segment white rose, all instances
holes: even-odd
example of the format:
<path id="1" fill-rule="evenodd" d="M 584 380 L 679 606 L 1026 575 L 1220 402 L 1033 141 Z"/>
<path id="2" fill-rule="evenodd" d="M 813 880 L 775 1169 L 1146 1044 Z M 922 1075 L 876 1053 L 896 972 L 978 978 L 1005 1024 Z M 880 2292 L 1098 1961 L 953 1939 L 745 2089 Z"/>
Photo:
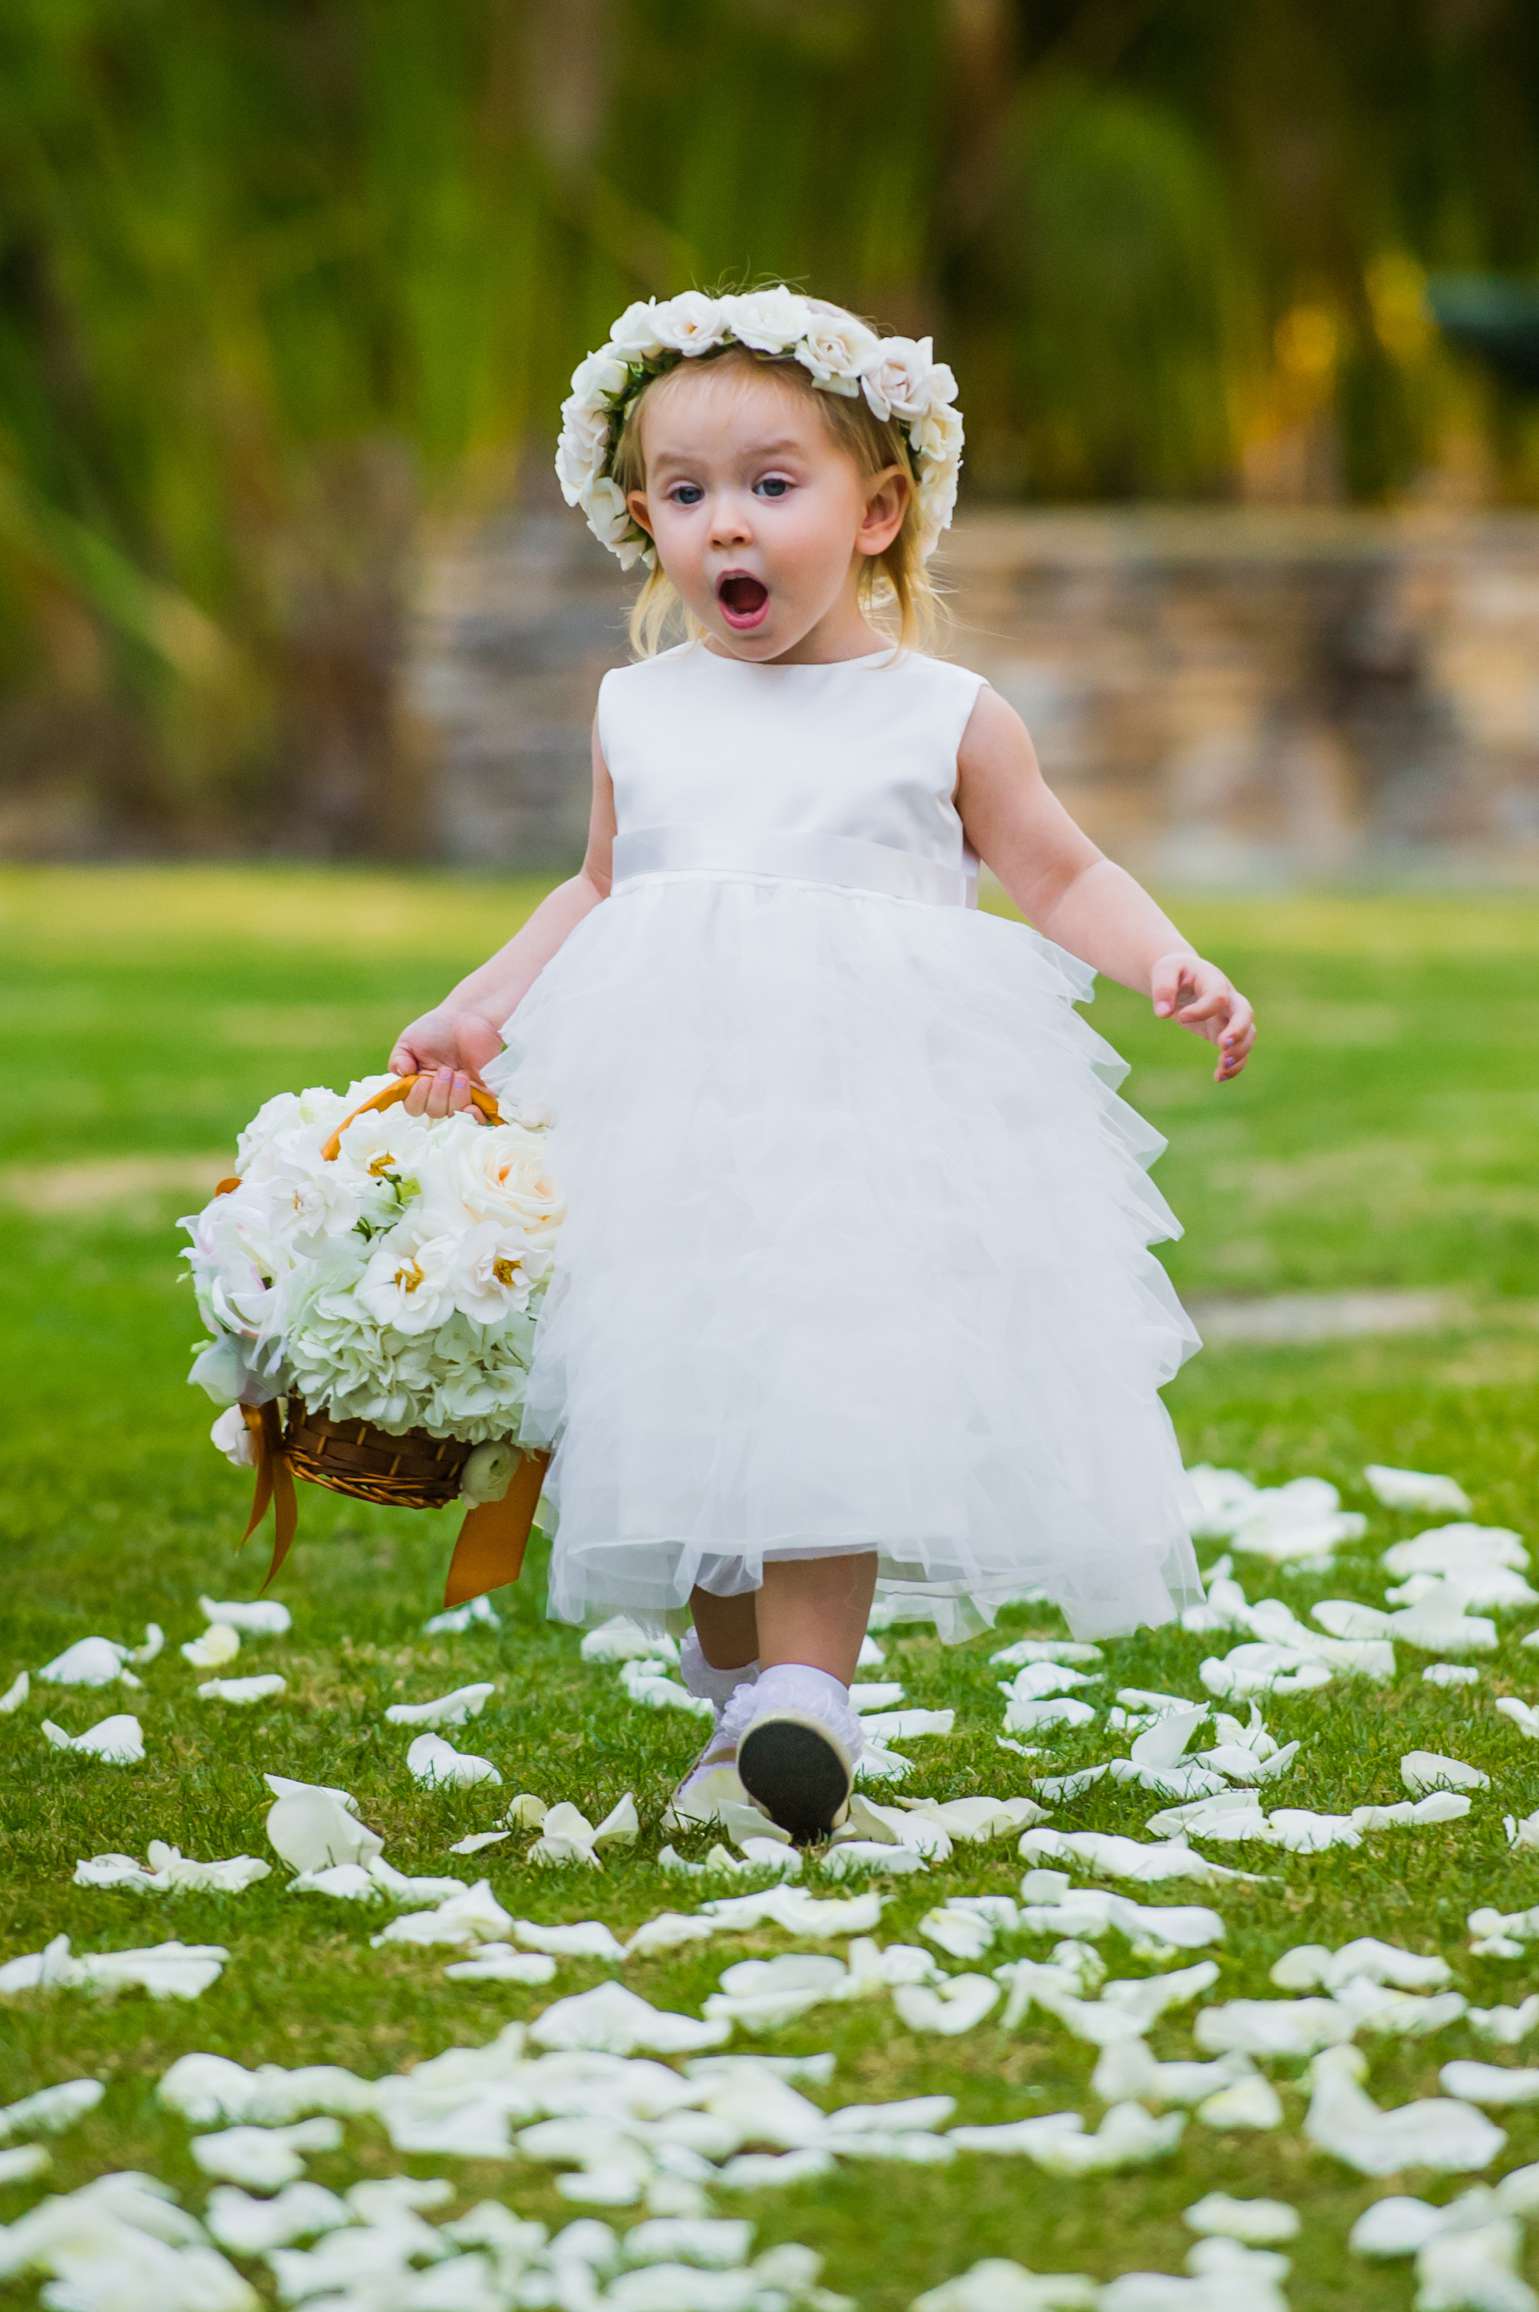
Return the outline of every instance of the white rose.
<path id="1" fill-rule="evenodd" d="M 514 1124 L 491 1128 L 476 1127 L 458 1135 L 434 1181 L 432 1194 L 452 1207 L 456 1203 L 474 1220 L 515 1220 L 531 1236 L 551 1236 L 564 1214 L 564 1201 L 547 1165 L 547 1142 L 539 1135 Z"/>
<path id="2" fill-rule="evenodd" d="M 461 1241 L 454 1297 L 456 1307 L 475 1323 L 497 1325 L 510 1311 L 528 1307 L 542 1257 L 514 1220 L 488 1220 L 473 1228 Z"/>
<path id="3" fill-rule="evenodd" d="M 509 1442 L 500 1440 L 481 1443 L 473 1448 L 463 1468 L 461 1482 L 461 1497 L 475 1504 L 480 1504 L 503 1500 L 509 1488 L 520 1456 L 518 1449 Z"/>
<path id="4" fill-rule="evenodd" d="M 826 315 L 813 311 L 805 339 L 796 349 L 796 356 L 821 386 L 850 396 L 859 392 L 860 369 L 870 360 L 880 341 L 875 333 L 854 317 Z"/>
<path id="5" fill-rule="evenodd" d="M 426 1235 L 411 1211 L 371 1248 L 371 1257 L 354 1290 L 360 1307 L 381 1324 L 390 1325 L 407 1334 L 420 1334 L 438 1327 L 453 1310 L 458 1266 L 458 1240 L 451 1231 Z"/>
<path id="6" fill-rule="evenodd" d="M 575 506 L 601 477 L 608 450 L 610 423 L 607 412 L 600 406 L 566 404 L 555 460 L 555 470 L 567 504 Z"/>
<path id="7" fill-rule="evenodd" d="M 778 353 L 789 349 L 804 337 L 816 318 L 804 299 L 782 284 L 769 289 L 724 297 L 721 302 L 733 334 L 744 343 L 756 349 Z"/>
<path id="8" fill-rule="evenodd" d="M 628 368 L 623 352 L 610 342 L 584 357 L 572 374 L 570 403 L 574 405 L 591 404 L 601 398 L 610 399 L 620 392 L 627 382 Z M 564 411 L 570 405 L 563 403 Z"/>
<path id="9" fill-rule="evenodd" d="M 663 349 L 664 341 L 658 330 L 658 300 L 649 299 L 633 302 L 612 326 L 608 345 L 622 356 L 634 360 L 655 358 Z"/>
<path id="10" fill-rule="evenodd" d="M 695 290 L 683 291 L 657 308 L 654 322 L 664 347 L 697 355 L 726 341 L 730 334 L 726 312 L 721 302 Z"/>
<path id="11" fill-rule="evenodd" d="M 245 1421 L 240 1404 L 235 1404 L 219 1415 L 211 1426 L 210 1435 L 213 1443 L 235 1467 L 254 1467 L 256 1462 L 254 1441 Z"/>
<path id="12" fill-rule="evenodd" d="M 434 1119 L 414 1116 L 398 1104 L 387 1111 L 371 1111 L 357 1118 L 341 1136 L 337 1158 L 320 1168 L 349 1185 L 354 1200 L 353 1219 L 359 1211 L 388 1212 L 395 1201 L 391 1181 L 413 1178 L 431 1162 L 436 1144 Z"/>
<path id="13" fill-rule="evenodd" d="M 880 339 L 876 350 L 861 371 L 861 384 L 873 412 L 880 420 L 895 416 L 908 421 L 923 416 L 929 407 L 929 380 L 932 370 L 933 338 L 918 340 L 892 337 Z"/>
<path id="14" fill-rule="evenodd" d="M 352 1229 L 364 1205 L 377 1205 L 381 1197 L 375 1184 L 333 1163 L 307 1159 L 305 1150 L 286 1150 L 266 1182 L 268 1241 L 276 1257 L 288 1266 L 335 1235 Z"/>
<path id="15" fill-rule="evenodd" d="M 602 541 L 618 550 L 628 542 L 628 534 L 634 526 L 624 495 L 612 478 L 605 476 L 591 483 L 580 498 L 582 509 Z"/>
<path id="16" fill-rule="evenodd" d="M 965 437 L 961 414 L 953 405 L 944 402 L 933 404 L 923 416 L 911 422 L 910 440 L 914 448 L 925 458 L 941 463 L 948 461 L 961 449 Z"/>
<path id="17" fill-rule="evenodd" d="M 265 1102 L 239 1137 L 235 1170 L 244 1180 L 259 1169 L 275 1143 L 289 1133 L 303 1132 L 321 1143 L 351 1107 L 378 1085 L 380 1078 L 368 1079 L 367 1091 L 352 1087 L 347 1095 L 340 1095 L 325 1086 L 309 1086 L 299 1093 L 279 1093 Z"/>

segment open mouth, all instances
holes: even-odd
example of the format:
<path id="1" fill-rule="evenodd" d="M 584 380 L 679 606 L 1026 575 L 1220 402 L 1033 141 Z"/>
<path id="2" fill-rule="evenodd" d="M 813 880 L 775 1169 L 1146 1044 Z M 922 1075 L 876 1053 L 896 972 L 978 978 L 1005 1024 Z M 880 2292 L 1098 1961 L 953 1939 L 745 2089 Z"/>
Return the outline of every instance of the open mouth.
<path id="1" fill-rule="evenodd" d="M 768 590 L 760 580 L 744 574 L 729 575 L 720 581 L 717 592 L 722 611 L 728 622 L 735 630 L 744 631 L 753 629 L 762 623 L 767 613 L 769 599 Z"/>

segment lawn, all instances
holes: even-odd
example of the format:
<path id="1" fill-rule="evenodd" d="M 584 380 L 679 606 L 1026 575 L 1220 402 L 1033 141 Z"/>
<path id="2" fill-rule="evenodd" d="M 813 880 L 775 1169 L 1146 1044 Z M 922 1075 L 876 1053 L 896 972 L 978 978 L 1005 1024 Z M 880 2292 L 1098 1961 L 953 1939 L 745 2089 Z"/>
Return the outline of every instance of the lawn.
<path id="1" fill-rule="evenodd" d="M 54 1989 L 0 1999 L 0 2102 L 79 2076 L 106 2082 L 103 2100 L 53 2139 L 43 2172 L 0 2185 L 0 2224 L 115 2169 L 161 2177 L 197 2213 L 212 2188 L 156 2084 L 190 2050 L 285 2066 L 337 2063 L 370 2078 L 464 2047 L 607 1979 L 695 2017 L 730 1963 L 815 1947 L 770 1925 L 616 1963 L 562 1956 L 547 1987 L 449 1979 L 443 1947 L 371 1946 L 393 1908 L 294 1893 L 264 1834 L 268 1772 L 347 1789 L 398 1871 L 480 1877 L 518 1920 L 604 1920 L 622 1941 L 647 1920 L 768 1881 L 674 1875 L 657 1861 L 666 1793 L 701 1737 L 691 1717 L 629 1702 L 615 1668 L 580 1661 L 577 1632 L 543 1621 L 544 1544 L 491 1627 L 428 1636 L 456 1517 L 393 1515 L 302 1487 L 298 1544 L 278 1584 L 293 1630 L 247 1640 L 230 1674 L 281 1671 L 287 1690 L 254 1709 L 201 1699 L 180 1647 L 204 1628 L 198 1597 L 249 1598 L 265 1569 L 266 1536 L 236 1553 L 250 1486 L 207 1442 L 214 1407 L 185 1381 L 198 1326 L 174 1222 L 209 1196 L 244 1122 L 271 1091 L 380 1070 L 398 1027 L 506 938 L 541 895 L 525 882 L 297 869 L 0 871 L 9 1096 L 0 1123 L 0 1240 L 7 1283 L 0 1506 L 8 1571 L 0 1681 L 33 1671 L 32 1694 L 1 1722 L 5 1963 L 67 1933 L 79 1953 L 181 1940 L 229 1950 L 219 1978 L 193 2001 Z M 1153 1173 L 1187 1231 L 1160 1253 L 1185 1300 L 1350 1289 L 1447 1291 L 1451 1317 L 1437 1329 L 1201 1352 L 1165 1394 L 1187 1459 L 1270 1485 L 1325 1478 L 1367 1526 L 1327 1567 L 1234 1557 L 1249 1600 L 1385 1602 L 1384 1550 L 1447 1519 L 1383 1504 L 1363 1475 L 1370 1463 L 1455 1477 L 1477 1522 L 1531 1539 L 1539 1481 L 1538 913 L 1528 895 L 1332 894 L 1227 902 L 1160 891 L 1161 903 L 1254 1002 L 1260 1040 L 1239 1081 L 1216 1087 L 1209 1048 L 1106 980 L 1085 1014 L 1133 1064 L 1123 1094 L 1170 1139 Z M 988 2256 L 1093 2279 L 1187 2270 L 1187 2208 L 1211 2190 L 1288 2201 L 1303 2217 L 1282 2299 L 1297 2312 L 1410 2306 L 1412 2266 L 1348 2251 L 1354 2220 L 1391 2191 L 1439 2202 L 1539 2158 L 1536 2108 L 1493 2110 L 1507 2144 L 1471 2173 L 1364 2176 L 1303 2134 L 1307 2062 L 1265 2057 L 1282 2124 L 1248 2131 L 1189 2118 L 1173 2150 L 1121 2172 L 1060 2178 L 1018 2154 L 845 2158 L 801 2181 L 677 2196 L 823 2256 L 823 2283 L 867 2312 L 896 2312 Z M 1299 1753 L 1261 1803 L 1333 1813 L 1404 1799 L 1403 1754 L 1449 1753 L 1490 1775 L 1460 1820 L 1368 1830 L 1358 1846 L 1313 1853 L 1192 1836 L 1194 1848 L 1253 1879 L 1119 1888 L 1151 1904 L 1212 1904 L 1224 1922 L 1216 1983 L 1149 2031 L 1158 2059 L 1193 2057 L 1195 2015 L 1234 1998 L 1283 1999 L 1268 1973 L 1284 1951 L 1371 1935 L 1442 1959 L 1472 2009 L 1519 2001 L 1534 1984 L 1531 1956 L 1475 1956 L 1467 1915 L 1539 1905 L 1539 1848 L 1509 1847 L 1504 1821 L 1539 1809 L 1539 1747 L 1495 1699 L 1539 1700 L 1538 1607 L 1517 1607 L 1465 1685 L 1425 1682 L 1435 1651 L 1397 1642 L 1392 1673 L 1263 1699 L 1266 1727 Z M 946 2094 L 967 2127 L 1075 2109 L 1097 2127 L 1096 2049 L 1037 2004 L 1007 2030 L 1001 2006 L 956 2038 L 905 2029 L 884 1991 L 814 2007 L 762 2038 L 737 2029 L 729 2051 L 835 2059 L 801 2091 L 825 2109 Z M 1104 1713 L 1123 1686 L 1207 1699 L 1199 1667 L 1245 1634 L 1176 1629 L 1106 1643 L 1094 1724 L 1046 1734 L 1036 1760 L 1001 1749 L 1000 1646 L 1063 1628 L 1046 1609 L 1019 1606 L 966 1648 L 886 1629 L 881 1670 L 916 1708 L 955 1708 L 955 1731 L 901 1743 L 914 1772 L 871 1796 L 1029 1795 L 1032 1779 L 1127 1753 Z M 545 2225 L 641 2222 L 648 2204 L 588 2204 L 557 2189 L 571 2158 L 400 2153 L 372 2113 L 304 2162 L 323 2187 L 394 2175 L 449 2179 L 433 2225 L 489 2198 Z M 1059 1934 L 1006 1930 L 976 1962 L 936 1952 L 919 1923 L 951 1897 L 1017 1894 L 1024 1864 L 1013 1836 L 956 1847 L 926 1870 L 837 1883 L 809 1859 L 801 1883 L 831 1898 L 880 1891 L 879 1943 L 927 1946 L 953 1974 L 1048 1957 Z M 592 1820 L 632 1792 L 640 1835 L 594 1871 L 526 1864 L 529 1830 L 467 1858 L 449 1852 L 524 1792 L 577 1801 Z M 485 1713 L 448 1739 L 496 1762 L 501 1790 L 419 1788 L 386 1706 L 492 1680 Z M 1418 2035 L 1358 2029 L 1376 2104 L 1440 2095 L 1440 2068 L 1460 2059 L 1525 2066 L 1539 2038 L 1500 2047 L 1461 2016 Z M 272 1873 L 241 1894 L 127 1892 L 73 1883 L 76 1861 L 160 1838 L 199 1858 L 265 1856 Z M 151 1621 L 167 1635 L 138 1692 L 40 1686 L 37 1668 L 89 1633 L 139 1643 Z M 1160 1796 L 1107 1778 L 1051 1807 L 1052 1828 L 1143 1835 Z M 143 1720 L 144 1760 L 118 1767 L 49 1747 L 44 1716 L 74 1732 L 125 1708 Z M 1162 1972 L 1114 1933 L 1098 1946 L 1114 1978 Z M 233 2256 L 264 2304 L 280 2300 L 262 2257 Z M 455 2305 L 378 2288 L 327 2303 Z M 1258 2276 L 1211 2302 L 1260 2303 Z M 15 2278 L 7 2301 L 31 2302 L 41 2280 Z"/>

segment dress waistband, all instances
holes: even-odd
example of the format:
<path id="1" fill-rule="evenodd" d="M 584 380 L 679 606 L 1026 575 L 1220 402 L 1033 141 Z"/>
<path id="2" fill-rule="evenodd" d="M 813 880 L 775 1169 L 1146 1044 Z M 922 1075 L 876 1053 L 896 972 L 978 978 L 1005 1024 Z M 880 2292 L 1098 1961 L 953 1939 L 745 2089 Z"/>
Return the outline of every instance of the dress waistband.
<path id="1" fill-rule="evenodd" d="M 821 830 L 762 830 L 706 827 L 680 823 L 619 831 L 613 838 L 612 891 L 657 874 L 737 874 L 812 882 L 930 903 L 977 907 L 976 857 L 969 852 L 956 868 L 895 845 Z"/>

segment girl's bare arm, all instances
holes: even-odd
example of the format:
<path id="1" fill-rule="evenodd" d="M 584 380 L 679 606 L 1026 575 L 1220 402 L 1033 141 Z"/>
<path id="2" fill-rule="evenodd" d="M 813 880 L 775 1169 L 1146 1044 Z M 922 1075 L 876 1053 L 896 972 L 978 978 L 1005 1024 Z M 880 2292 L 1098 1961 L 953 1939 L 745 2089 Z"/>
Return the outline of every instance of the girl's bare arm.
<path id="1" fill-rule="evenodd" d="M 410 1112 L 438 1116 L 469 1105 L 469 1082 L 503 1046 L 500 1031 L 541 971 L 580 920 L 608 896 L 611 886 L 615 809 L 612 783 L 602 754 L 595 715 L 591 744 L 593 784 L 587 847 L 581 868 L 547 894 L 512 939 L 453 987 L 439 1004 L 401 1031 L 387 1064 L 397 1074 L 421 1074 L 403 1104 Z"/>
<path id="2" fill-rule="evenodd" d="M 595 715 L 591 744 L 593 787 L 586 853 L 580 869 L 547 894 L 517 933 L 501 949 L 452 988 L 444 1004 L 476 1010 L 498 1026 L 511 1015 L 543 967 L 577 923 L 610 894 L 615 816 L 613 788 L 599 743 L 598 723 Z"/>
<path id="3" fill-rule="evenodd" d="M 1046 937 L 1121 984 L 1150 997 L 1156 1010 L 1224 1047 L 1216 1080 L 1224 1081 L 1242 1067 L 1256 1035 L 1251 1007 L 1215 964 L 1202 957 L 1137 880 L 1100 850 L 1046 785 L 1027 727 L 1007 701 L 986 685 L 980 692 L 959 748 L 956 805 L 969 840 L 1025 917 Z"/>

